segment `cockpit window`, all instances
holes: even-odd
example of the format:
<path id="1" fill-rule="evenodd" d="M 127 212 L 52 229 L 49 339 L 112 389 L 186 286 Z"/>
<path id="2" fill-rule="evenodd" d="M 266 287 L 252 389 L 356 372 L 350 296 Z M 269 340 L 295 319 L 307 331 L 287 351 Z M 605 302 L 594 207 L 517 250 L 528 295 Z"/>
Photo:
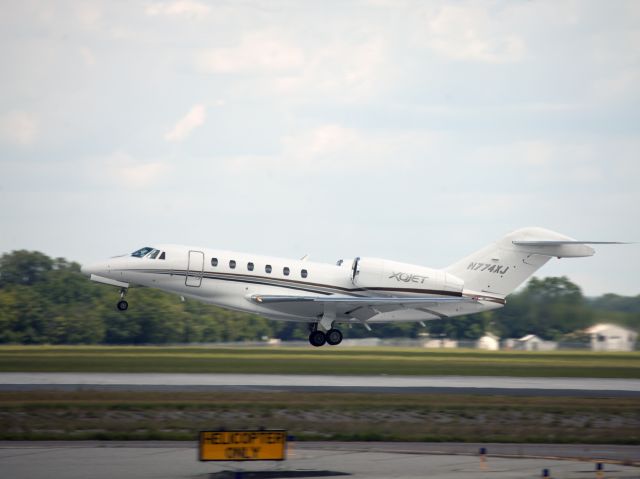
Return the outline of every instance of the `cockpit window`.
<path id="1" fill-rule="evenodd" d="M 165 252 L 163 251 L 159 257 L 158 259 L 163 260 L 165 260 L 166 256 L 165 257 Z"/>
<path id="2" fill-rule="evenodd" d="M 160 250 L 154 249 L 149 256 L 150 259 L 156 259 L 156 258 L 160 252 Z"/>
<path id="3" fill-rule="evenodd" d="M 153 248 L 151 247 L 144 247 L 132 253 L 131 256 L 136 257 L 142 258 L 143 257 L 153 250 Z"/>

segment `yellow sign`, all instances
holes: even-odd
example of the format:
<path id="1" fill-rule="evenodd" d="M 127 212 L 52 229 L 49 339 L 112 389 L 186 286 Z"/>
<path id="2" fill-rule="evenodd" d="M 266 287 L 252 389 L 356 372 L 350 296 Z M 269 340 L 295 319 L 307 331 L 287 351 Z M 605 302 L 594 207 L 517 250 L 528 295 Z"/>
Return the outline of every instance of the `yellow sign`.
<path id="1" fill-rule="evenodd" d="M 199 461 L 241 461 L 264 460 L 284 460 L 286 453 L 286 443 L 287 435 L 285 430 L 254 430 L 250 431 L 201 431 L 199 437 Z"/>

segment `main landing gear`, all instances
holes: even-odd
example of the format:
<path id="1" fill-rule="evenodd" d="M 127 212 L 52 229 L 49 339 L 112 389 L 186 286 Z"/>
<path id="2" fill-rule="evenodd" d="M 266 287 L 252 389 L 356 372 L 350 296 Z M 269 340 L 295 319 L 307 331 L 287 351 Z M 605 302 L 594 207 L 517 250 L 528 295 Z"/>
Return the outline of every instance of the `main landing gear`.
<path id="1" fill-rule="evenodd" d="M 340 330 L 333 328 L 329 329 L 326 333 L 322 331 L 317 329 L 317 323 L 312 325 L 312 330 L 309 336 L 309 340 L 310 344 L 316 347 L 324 346 L 322 345 L 326 344 L 333 345 L 337 345 L 342 342 L 343 336 Z"/>
<path id="2" fill-rule="evenodd" d="M 128 308 L 128 302 L 124 299 L 127 291 L 124 287 L 120 291 L 120 300 L 117 304 L 117 309 L 120 311 L 126 311 Z"/>

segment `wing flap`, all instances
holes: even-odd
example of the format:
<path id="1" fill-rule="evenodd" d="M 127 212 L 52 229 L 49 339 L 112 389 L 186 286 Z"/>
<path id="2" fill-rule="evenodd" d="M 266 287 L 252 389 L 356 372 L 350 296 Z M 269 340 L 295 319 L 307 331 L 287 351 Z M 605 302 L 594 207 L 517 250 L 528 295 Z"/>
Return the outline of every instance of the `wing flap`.
<path id="1" fill-rule="evenodd" d="M 447 314 L 432 313 L 431 309 L 447 308 L 449 306 L 454 308 L 458 305 L 478 303 L 478 298 L 466 297 L 381 297 L 326 296 L 295 296 L 273 295 L 253 295 L 247 297 L 248 300 L 272 310 L 282 313 L 315 318 L 322 316 L 327 309 L 331 309 L 339 317 L 347 317 L 354 318 L 360 321 L 367 321 L 373 318 L 387 318 L 386 321 L 407 320 L 408 315 L 412 311 L 417 320 L 432 319 L 438 317 L 446 317 Z"/>

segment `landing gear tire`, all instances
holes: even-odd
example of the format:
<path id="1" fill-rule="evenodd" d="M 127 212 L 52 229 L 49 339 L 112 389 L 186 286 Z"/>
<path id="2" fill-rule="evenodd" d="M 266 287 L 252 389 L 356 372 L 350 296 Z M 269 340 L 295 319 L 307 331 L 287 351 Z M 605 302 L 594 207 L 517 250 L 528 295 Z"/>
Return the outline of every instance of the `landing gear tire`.
<path id="1" fill-rule="evenodd" d="M 332 345 L 337 345 L 341 343 L 343 338 L 343 336 L 340 330 L 336 329 L 330 329 L 325 335 L 327 344 Z"/>
<path id="2" fill-rule="evenodd" d="M 311 332 L 309 336 L 309 343 L 315 347 L 319 347 L 323 346 L 326 342 L 326 334 L 321 331 L 316 330 L 316 331 Z"/>
<path id="3" fill-rule="evenodd" d="M 126 311 L 128 308 L 128 302 L 124 300 L 122 300 L 117 303 L 117 309 L 120 311 Z"/>

